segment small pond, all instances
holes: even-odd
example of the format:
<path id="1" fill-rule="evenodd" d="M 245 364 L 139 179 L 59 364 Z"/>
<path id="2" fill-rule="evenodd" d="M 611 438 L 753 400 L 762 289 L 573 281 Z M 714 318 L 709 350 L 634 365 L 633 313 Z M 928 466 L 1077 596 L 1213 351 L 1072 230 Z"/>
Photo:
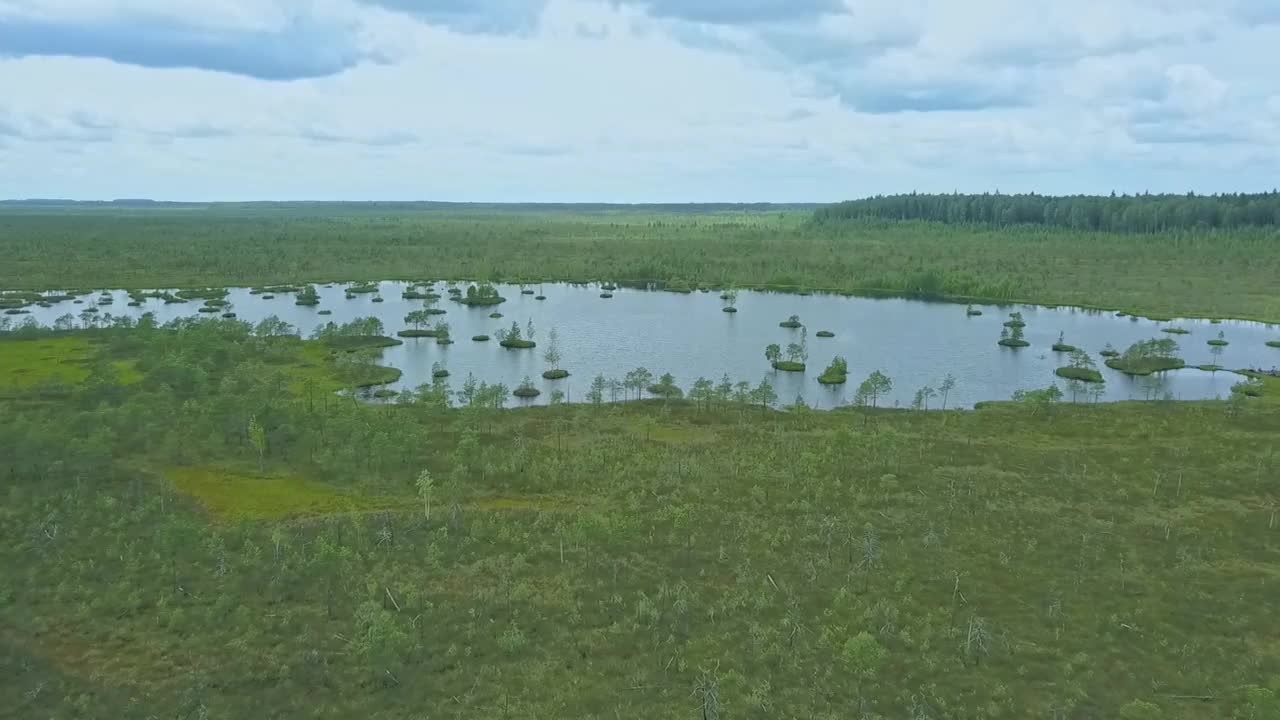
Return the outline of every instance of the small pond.
<path id="1" fill-rule="evenodd" d="M 1055 382 L 1066 391 L 1068 383 L 1054 375 L 1055 369 L 1068 364 L 1066 354 L 1050 350 L 1062 332 L 1067 343 L 1091 352 L 1106 381 L 1101 400 L 1110 401 L 1170 396 L 1176 399 L 1225 398 L 1240 377 L 1232 373 L 1203 371 L 1190 366 L 1213 363 L 1228 368 L 1260 367 L 1268 370 L 1280 364 L 1280 351 L 1264 343 L 1280 338 L 1276 326 L 1240 321 L 1177 320 L 1164 322 L 1068 307 L 975 305 L 984 314 L 969 316 L 964 305 L 908 299 L 740 291 L 734 313 L 726 313 L 718 292 L 683 293 L 619 288 L 603 299 L 599 286 L 552 284 L 526 286 L 547 296 L 543 301 L 513 285 L 496 286 L 506 302 L 496 306 L 469 307 L 450 301 L 443 282 L 435 284 L 445 314 L 432 319 L 449 322 L 454 345 L 440 346 L 433 338 L 410 339 L 383 351 L 383 363 L 399 368 L 405 375 L 390 388 L 400 390 L 431 382 L 432 363 L 441 362 L 451 373 L 450 383 L 457 390 L 470 372 L 479 380 L 515 387 L 528 375 L 543 392 L 534 402 L 547 402 L 553 389 L 563 390 L 571 401 L 582 401 L 595 374 L 621 379 L 629 370 L 644 366 L 656 376 L 669 372 L 686 392 L 697 377 L 772 382 L 782 404 L 802 397 L 810 406 L 829 408 L 850 402 L 860 381 L 876 369 L 893 379 L 893 391 L 880 405 L 909 406 L 918 387 L 939 385 L 948 373 L 957 380 L 948 400 L 950 408 L 1009 398 L 1016 390 L 1041 388 Z M 347 300 L 344 285 L 317 286 L 320 302 L 314 306 L 296 306 L 293 294 L 281 293 L 270 299 L 233 287 L 225 298 L 239 319 L 254 323 L 274 314 L 307 335 L 324 322 L 344 323 L 359 317 L 377 316 L 391 335 L 407 327 L 403 316 L 424 306 L 423 301 L 401 299 L 408 283 L 382 282 L 377 293 L 360 293 Z M 1169 337 L 1177 341 L 1189 368 L 1136 379 L 1105 367 L 1097 353 L 1108 343 L 1121 351 L 1138 340 Z M 156 298 L 130 308 L 126 291 L 112 290 L 112 304 L 99 308 L 102 315 L 137 317 L 151 311 L 159 322 L 196 314 L 200 301 L 169 305 Z M 795 314 L 807 330 L 807 373 L 773 371 L 764 355 L 766 345 L 799 342 L 803 331 L 778 326 Z M 28 316 L 47 326 L 66 313 L 76 315 L 97 301 L 97 291 L 78 304 L 65 300 L 48 307 L 29 306 L 30 314 L 9 316 L 16 323 Z M 573 375 L 559 381 L 542 380 L 543 353 L 551 328 L 558 330 L 563 367 Z M 513 323 L 535 325 L 537 349 L 511 350 L 498 346 L 496 334 Z M 1029 348 L 1013 349 L 997 346 L 1003 324 L 1012 311 L 1022 312 Z M 821 386 L 816 379 L 836 354 L 849 360 L 848 384 Z M 1216 355 L 1209 343 L 1221 332 L 1229 344 Z M 1170 335 L 1160 330 L 1174 326 L 1189 334 Z M 471 341 L 476 334 L 493 336 L 490 342 Z M 818 331 L 832 331 L 834 338 L 817 337 Z M 489 318 L 496 309 L 504 318 Z"/>

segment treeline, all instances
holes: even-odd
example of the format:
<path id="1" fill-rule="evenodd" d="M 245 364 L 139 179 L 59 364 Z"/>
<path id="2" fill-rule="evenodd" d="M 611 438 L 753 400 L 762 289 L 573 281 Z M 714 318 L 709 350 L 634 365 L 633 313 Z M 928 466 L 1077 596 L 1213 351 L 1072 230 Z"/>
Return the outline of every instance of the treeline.
<path id="1" fill-rule="evenodd" d="M 1092 196 L 1049 196 L 1034 194 L 912 194 L 880 196 L 844 202 L 815 211 L 815 220 L 821 222 L 865 218 L 889 220 L 923 220 L 954 224 L 1019 225 L 1040 225 L 1075 229 L 1130 233 L 1153 233 L 1174 230 L 1232 229 L 1250 227 L 1272 227 L 1280 225 L 1280 191 L 1259 194 L 1187 195 L 1159 194 Z"/>

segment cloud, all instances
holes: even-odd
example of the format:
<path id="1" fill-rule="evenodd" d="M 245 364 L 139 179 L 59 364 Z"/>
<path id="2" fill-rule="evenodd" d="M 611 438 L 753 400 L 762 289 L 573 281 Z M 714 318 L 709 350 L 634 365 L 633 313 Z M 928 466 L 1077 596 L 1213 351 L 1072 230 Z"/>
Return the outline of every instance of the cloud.
<path id="1" fill-rule="evenodd" d="M 359 0 L 365 4 L 413 15 L 429 23 L 449 28 L 460 32 L 486 34 L 503 34 L 530 30 L 534 27 L 547 4 L 545 0 Z"/>
<path id="2" fill-rule="evenodd" d="M 623 0 L 628 4 L 644 7 L 652 16 L 672 18 L 702 23 L 735 25 L 785 21 L 811 18 L 824 14 L 833 14 L 843 12 L 844 6 L 841 0 Z"/>
<path id="3" fill-rule="evenodd" d="M 1271 185 L 1280 138 L 1280 80 L 1259 60 L 1280 44 L 1280 23 L 1250 23 L 1269 14 L 1267 1 L 1083 0 L 1074 7 L 1052 0 L 852 0 L 792 3 L 649 0 L 211 0 L 198 5 L 167 0 L 0 0 L 0 196 L 155 196 L 170 199 L 387 199 L 647 201 L 743 200 L 823 201 L 879 192 L 977 190 L 1064 192 L 1231 190 Z M 22 22 L 48 31 L 40 38 L 12 36 Z"/>
<path id="4" fill-rule="evenodd" d="M 241 26 L 213 23 L 206 16 L 186 17 L 152 7 L 110 6 L 51 14 L 40 7 L 0 4 L 0 57 L 61 56 L 108 59 L 115 62 L 153 68 L 193 68 L 244 75 L 267 80 L 290 80 L 333 75 L 364 61 L 385 62 L 387 57 L 361 45 L 358 26 L 341 18 L 304 12 L 280 14 L 269 22 L 245 22 Z"/>

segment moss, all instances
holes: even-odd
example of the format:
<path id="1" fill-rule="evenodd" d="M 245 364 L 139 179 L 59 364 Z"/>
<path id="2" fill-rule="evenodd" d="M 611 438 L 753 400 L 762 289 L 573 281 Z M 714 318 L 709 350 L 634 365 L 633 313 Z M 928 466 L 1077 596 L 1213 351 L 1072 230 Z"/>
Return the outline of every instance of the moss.
<path id="1" fill-rule="evenodd" d="M 1090 368 L 1072 367 L 1060 367 L 1055 370 L 1055 374 L 1061 377 L 1091 383 L 1100 383 L 1104 381 L 1101 374 L 1098 370 Z"/>
<path id="2" fill-rule="evenodd" d="M 998 344 L 1005 347 L 1018 348 L 1029 347 L 1030 343 L 1024 340 L 1006 339 L 1001 339 Z"/>
<path id="3" fill-rule="evenodd" d="M 1207 341 L 1207 345 L 1218 347 L 1224 347 L 1229 345 L 1229 341 L 1224 340 L 1220 339 L 1214 339 Z"/>
<path id="4" fill-rule="evenodd" d="M 494 312 L 489 315 L 489 318 L 494 319 L 500 319 L 504 317 L 503 313 L 498 312 Z"/>
<path id="5" fill-rule="evenodd" d="M 371 335 L 360 335 L 358 336 L 336 336 L 328 338 L 325 343 L 330 349 L 341 351 L 353 351 L 363 349 L 395 346 L 404 344 L 401 340 L 385 336 Z"/>
<path id="6" fill-rule="evenodd" d="M 429 329 L 406 329 L 398 332 L 396 336 L 404 338 L 432 338 L 437 337 L 437 332 Z"/>
<path id="7" fill-rule="evenodd" d="M 738 309 L 734 307 L 725 307 L 721 310 L 726 313 L 737 313 Z"/>
<path id="8" fill-rule="evenodd" d="M 1185 367 L 1185 362 L 1179 358 L 1152 358 L 1143 360 L 1136 363 L 1127 363 L 1121 358 L 1109 358 L 1104 362 L 1108 367 L 1131 375 L 1144 376 L 1163 371 L 1178 369 Z"/>
<path id="9" fill-rule="evenodd" d="M 772 363 L 773 368 L 777 370 L 789 372 L 804 372 L 807 366 L 803 363 L 790 361 L 781 360 Z"/>
<path id="10" fill-rule="evenodd" d="M 521 339 L 519 340 L 504 340 L 500 342 L 500 346 L 511 349 L 528 349 L 536 347 L 536 343 L 533 341 Z"/>
<path id="11" fill-rule="evenodd" d="M 1054 343 L 1052 346 L 1052 350 L 1056 352 L 1063 352 L 1067 353 L 1076 351 L 1078 349 L 1075 346 L 1064 343 Z"/>
<path id="12" fill-rule="evenodd" d="M 601 298 L 608 299 L 614 297 L 612 293 L 610 292 L 603 292 L 598 296 Z"/>
<path id="13" fill-rule="evenodd" d="M 825 338 L 832 338 L 836 336 L 833 332 L 826 330 L 821 330 L 816 333 L 816 337 Z"/>
<path id="14" fill-rule="evenodd" d="M 450 376 L 450 372 L 446 369 L 441 369 L 433 371 L 432 376 L 434 378 L 445 378 Z"/>
<path id="15" fill-rule="evenodd" d="M 481 334 L 482 335 L 476 335 L 472 337 L 472 341 L 482 342 L 486 342 L 491 339 L 489 335 L 485 335 Z"/>
<path id="16" fill-rule="evenodd" d="M 527 399 L 539 396 L 541 392 L 539 389 L 532 387 L 525 386 L 516 388 L 513 392 L 514 396 Z"/>
<path id="17" fill-rule="evenodd" d="M 195 466 L 166 469 L 162 474 L 178 490 L 194 498 L 207 512 L 220 519 L 276 520 L 290 517 L 391 509 L 417 503 L 411 498 L 405 499 L 373 496 L 365 493 L 329 485 L 298 476 L 269 473 L 265 475 L 212 466 Z"/>
<path id="18" fill-rule="evenodd" d="M 847 374 L 843 373 L 832 373 L 830 374 L 824 373 L 817 378 L 818 382 L 825 385 L 839 385 L 847 383 Z"/>
<path id="19" fill-rule="evenodd" d="M 1169 328 L 1161 328 L 1161 332 L 1172 334 L 1181 335 L 1190 334 L 1190 331 L 1183 328 L 1177 327 L 1171 327 Z"/>
<path id="20" fill-rule="evenodd" d="M 568 371 L 561 369 L 551 369 L 553 370 L 548 370 L 542 373 L 542 378 L 549 380 L 555 380 L 569 377 L 570 373 Z"/>

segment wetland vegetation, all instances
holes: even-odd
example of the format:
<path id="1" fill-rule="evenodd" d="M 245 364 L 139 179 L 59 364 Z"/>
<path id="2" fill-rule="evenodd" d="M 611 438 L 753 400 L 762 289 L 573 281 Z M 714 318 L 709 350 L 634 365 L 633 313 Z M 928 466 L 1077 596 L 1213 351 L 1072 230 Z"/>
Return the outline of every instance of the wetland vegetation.
<path id="1" fill-rule="evenodd" d="M 1157 207 L 1151 231 L 1123 228 L 1125 214 L 1098 214 L 1097 229 L 1033 222 L 1006 228 L 1003 209 L 983 226 L 947 203 L 949 222 L 895 221 L 855 213 L 475 210 L 351 206 L 206 208 L 184 213 L 0 212 L 0 285 L 31 288 L 1 294 L 0 355 L 0 538 L 0 700 L 14 717 L 725 718 L 1272 718 L 1280 702 L 1280 653 L 1272 639 L 1280 517 L 1275 498 L 1280 377 L 1220 372 L 1230 389 L 1220 400 L 1096 402 L 1107 385 L 1148 382 L 1185 363 L 1177 340 L 1161 334 L 1149 316 L 1177 317 L 1208 368 L 1279 342 L 1229 320 L 1210 334 L 1187 315 L 1276 318 L 1276 251 L 1247 201 L 1225 205 L 1217 225 L 1169 226 Z M 1101 305 L 1146 314 L 1094 334 L 1068 321 L 1080 316 L 1006 304 L 957 323 L 961 304 L 932 308 L 989 353 L 975 371 L 955 353 L 932 359 L 931 375 L 910 374 L 875 322 L 902 306 L 822 305 L 824 298 L 751 294 L 748 287 L 862 290 Z M 600 349 L 621 344 L 628 325 L 572 324 L 566 306 L 630 313 L 649 298 L 629 280 L 676 289 L 656 324 L 697 307 L 710 327 L 751 336 L 741 375 L 688 369 L 679 350 L 647 335 L 665 366 L 623 354 L 628 371 L 601 373 L 578 336 L 598 332 Z M 501 285 L 523 324 L 456 307 L 442 323 L 424 273 L 455 279 L 458 303 L 503 280 L 580 279 L 584 287 L 555 286 L 548 303 Z M 535 348 L 535 319 L 545 334 L 539 355 L 474 345 L 516 375 L 477 377 L 466 350 L 387 336 L 488 338 Z M 1047 363 L 1005 398 L 957 410 L 966 382 L 1023 368 L 1044 348 Z M 814 412 L 794 390 L 806 384 L 822 396 L 853 395 L 834 412 Z M 776 327 L 794 307 L 827 339 L 810 347 L 806 326 Z M 406 388 L 390 357 L 426 368 L 424 382 Z M 138 286 L 112 300 L 58 285 Z M 604 278 L 627 288 L 610 304 L 590 303 Z M 1028 345 L 1035 351 L 1008 353 L 990 343 L 997 330 Z M 264 317 L 253 303 L 279 293 L 281 304 Z M 154 315 L 120 316 L 125 296 Z M 411 286 L 376 284 L 409 267 Z M 803 376 L 811 351 L 822 375 Z M 904 324 L 919 335 L 939 326 Z"/>

